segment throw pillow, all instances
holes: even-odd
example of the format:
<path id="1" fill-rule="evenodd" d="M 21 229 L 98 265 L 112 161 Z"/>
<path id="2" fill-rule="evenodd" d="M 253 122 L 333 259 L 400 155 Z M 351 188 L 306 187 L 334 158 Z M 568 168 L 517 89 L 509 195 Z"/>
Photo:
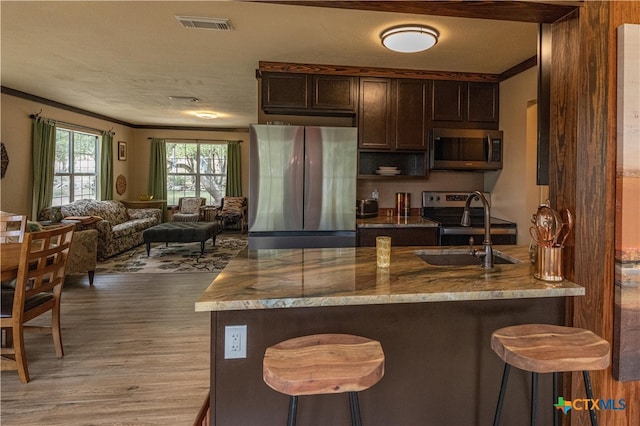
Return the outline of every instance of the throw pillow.
<path id="1" fill-rule="evenodd" d="M 34 221 L 27 221 L 27 225 L 26 230 L 28 232 L 39 232 L 43 230 L 43 229 L 42 225 L 38 222 Z"/>
<path id="2" fill-rule="evenodd" d="M 222 214 L 242 214 L 242 212 L 244 201 L 244 197 L 224 197 L 224 203 L 222 209 Z"/>
<path id="3" fill-rule="evenodd" d="M 180 213 L 193 214 L 198 212 L 202 202 L 200 198 L 183 198 L 181 205 Z"/>

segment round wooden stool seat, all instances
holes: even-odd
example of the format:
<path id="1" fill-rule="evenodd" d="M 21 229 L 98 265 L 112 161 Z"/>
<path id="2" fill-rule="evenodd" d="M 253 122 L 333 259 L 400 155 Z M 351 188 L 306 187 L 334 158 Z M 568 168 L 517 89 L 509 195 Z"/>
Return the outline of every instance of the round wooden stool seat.
<path id="1" fill-rule="evenodd" d="M 501 328 L 491 334 L 491 349 L 505 362 L 503 375 L 493 425 L 498 426 L 507 385 L 510 366 L 531 372 L 531 426 L 536 425 L 538 373 L 553 373 L 553 401 L 558 401 L 558 372 L 582 371 L 587 399 L 593 400 L 589 371 L 606 369 L 610 362 L 610 346 L 608 342 L 587 329 L 544 324 L 525 324 Z M 592 426 L 598 425 L 595 409 L 591 407 L 589 411 Z M 558 413 L 554 411 L 553 426 L 558 425 Z"/>
<path id="2" fill-rule="evenodd" d="M 361 426 L 358 392 L 369 388 L 378 382 L 384 376 L 384 355 L 380 342 L 359 336 L 344 334 L 319 334 L 293 338 L 279 343 L 266 349 L 263 361 L 263 380 L 271 388 L 283 394 L 289 395 L 289 411 L 287 425 L 294 426 L 296 422 L 298 400 L 299 396 L 348 392 L 352 425 Z"/>
<path id="3" fill-rule="evenodd" d="M 384 376 L 384 355 L 380 342 L 359 336 L 344 334 L 317 334 L 290 339 L 267 348 L 263 362 L 263 378 L 266 384 L 276 391 L 292 396 L 349 392 L 355 392 L 367 389 L 377 383 Z"/>
<path id="4" fill-rule="evenodd" d="M 526 324 L 507 327 L 494 331 L 491 337 L 491 347 L 498 356 L 506 363 L 525 371 L 543 373 L 594 370 L 601 370 L 609 367 L 610 357 L 610 348 L 609 343 L 589 330 L 578 328 L 544 324 Z"/>

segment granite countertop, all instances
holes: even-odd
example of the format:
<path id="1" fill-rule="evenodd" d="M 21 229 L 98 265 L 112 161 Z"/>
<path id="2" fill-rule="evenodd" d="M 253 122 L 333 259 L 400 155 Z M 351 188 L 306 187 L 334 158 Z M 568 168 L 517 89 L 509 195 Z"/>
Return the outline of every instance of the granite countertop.
<path id="1" fill-rule="evenodd" d="M 356 219 L 356 226 L 359 228 L 391 228 L 414 227 L 438 227 L 438 223 L 435 222 L 428 219 L 425 219 L 420 216 L 410 216 L 404 217 L 395 215 L 391 216 L 385 216 L 379 215 L 378 217 L 370 218 L 360 218 Z"/>
<path id="2" fill-rule="evenodd" d="M 499 264 L 489 271 L 477 266 L 432 266 L 420 259 L 414 252 L 426 250 L 438 252 L 463 248 L 429 247 L 392 247 L 391 266 L 386 270 L 376 268 L 375 247 L 318 249 L 242 250 L 214 280 L 195 304 L 195 311 L 214 311 L 309 307 L 454 301 L 576 296 L 584 295 L 584 288 L 570 281 L 546 282 L 535 279 L 532 275 L 532 266 L 528 259 L 528 246 L 495 246 L 494 250 L 523 262 L 516 264 Z"/>

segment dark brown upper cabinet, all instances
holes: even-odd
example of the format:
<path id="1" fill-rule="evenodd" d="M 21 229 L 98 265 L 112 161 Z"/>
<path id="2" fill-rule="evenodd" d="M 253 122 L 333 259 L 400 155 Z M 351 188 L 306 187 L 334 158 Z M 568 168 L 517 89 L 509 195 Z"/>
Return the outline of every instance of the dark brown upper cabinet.
<path id="1" fill-rule="evenodd" d="M 391 109 L 392 105 L 391 98 L 392 80 L 385 78 L 360 78 L 359 91 L 358 125 L 359 147 L 371 149 L 392 149 L 391 136 L 391 128 L 392 124 L 391 117 Z"/>
<path id="2" fill-rule="evenodd" d="M 262 80 L 262 105 L 263 109 L 299 109 L 304 110 L 309 108 L 310 104 L 309 93 L 310 95 L 310 75 L 306 74 L 274 73 L 263 73 Z"/>
<path id="3" fill-rule="evenodd" d="M 431 119 L 434 123 L 433 127 L 472 128 L 480 125 L 484 128 L 497 129 L 499 116 L 499 83 L 469 82 L 441 80 L 433 80 L 432 85 L 432 105 Z"/>
<path id="4" fill-rule="evenodd" d="M 312 86 L 313 92 L 311 109 L 344 111 L 355 112 L 357 100 L 357 78 L 345 76 L 317 75 L 312 75 Z"/>
<path id="5" fill-rule="evenodd" d="M 443 121 L 462 122 L 464 119 L 464 110 L 463 106 L 465 101 L 465 89 L 464 91 L 465 82 L 442 80 L 444 81 L 436 80 L 432 82 L 432 113 L 431 117 L 433 121 Z"/>
<path id="6" fill-rule="evenodd" d="M 499 85 L 495 83 L 468 82 L 467 85 L 467 122 L 491 123 L 498 124 L 499 98 Z"/>
<path id="7" fill-rule="evenodd" d="M 428 175 L 427 160 L 428 134 L 429 80 L 421 80 L 361 77 L 358 114 L 359 144 L 359 165 L 358 176 L 364 178 L 374 177 L 384 179 L 423 178 Z M 391 177 L 378 176 L 376 172 L 377 168 L 384 165 L 398 167 L 402 174 Z"/>
<path id="8" fill-rule="evenodd" d="M 428 119 L 429 81 L 423 80 L 374 78 L 360 78 L 360 100 L 358 114 L 360 148 L 369 149 L 398 150 L 426 150 L 428 145 L 428 134 L 427 127 Z"/>
<path id="9" fill-rule="evenodd" d="M 397 150 L 426 150 L 428 146 L 428 128 L 429 92 L 430 86 L 428 81 L 424 80 L 396 79 L 393 81 L 392 102 L 393 100 L 392 116 L 392 125 L 393 131 L 392 142 Z"/>
<path id="10" fill-rule="evenodd" d="M 280 73 L 262 72 L 262 109 L 268 113 L 310 115 L 354 115 L 357 102 L 357 78 L 349 76 L 317 75 L 298 73 Z"/>

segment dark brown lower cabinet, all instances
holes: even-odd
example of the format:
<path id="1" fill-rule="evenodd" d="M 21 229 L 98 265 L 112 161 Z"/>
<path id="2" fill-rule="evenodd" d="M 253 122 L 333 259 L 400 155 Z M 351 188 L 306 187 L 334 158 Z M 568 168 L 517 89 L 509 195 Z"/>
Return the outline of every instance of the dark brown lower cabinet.
<path id="1" fill-rule="evenodd" d="M 362 247 L 367 246 L 376 246 L 376 237 L 380 235 L 389 236 L 392 238 L 392 246 L 429 246 L 438 244 L 438 227 L 403 227 L 401 228 L 358 228 L 357 233 L 357 244 Z"/>
<path id="2" fill-rule="evenodd" d="M 490 425 L 494 414 L 504 364 L 490 348 L 490 337 L 493 330 L 514 324 L 542 322 L 561 325 L 564 320 L 564 298 L 518 299 L 300 308 L 282 308 L 211 312 L 211 426 L 232 425 L 255 426 L 287 424 L 288 397 L 269 388 L 262 379 L 262 361 L 266 348 L 286 339 L 314 333 L 346 333 L 360 335 L 380 341 L 385 355 L 385 374 L 381 381 L 359 395 L 363 424 L 370 426 L 406 425 L 435 426 Z M 300 396 L 297 425 L 350 425 L 348 398 L 346 394 Z M 501 421 L 503 425 L 526 425 L 529 417 L 530 373 L 512 368 Z M 224 359 L 225 326 L 247 324 L 247 359 Z M 541 425 L 552 425 L 552 397 L 551 374 L 540 375 L 538 420 Z M 304 288 L 311 294 L 322 289 Z"/>

